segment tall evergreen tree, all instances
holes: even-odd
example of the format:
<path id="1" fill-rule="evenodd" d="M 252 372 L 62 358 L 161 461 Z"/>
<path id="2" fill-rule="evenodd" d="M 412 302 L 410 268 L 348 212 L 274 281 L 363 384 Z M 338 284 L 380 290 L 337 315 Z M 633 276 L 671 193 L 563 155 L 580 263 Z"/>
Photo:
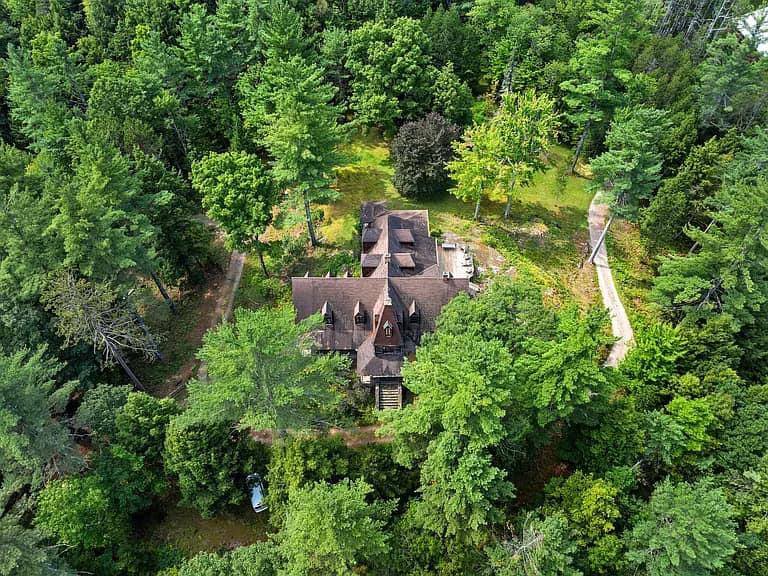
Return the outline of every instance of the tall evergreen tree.
<path id="1" fill-rule="evenodd" d="M 701 65 L 701 85 L 699 93 L 699 102 L 701 110 L 701 120 L 705 127 L 713 127 L 722 131 L 734 128 L 743 132 L 762 122 L 768 109 L 768 59 L 760 56 L 756 49 L 755 39 L 743 39 L 734 34 L 723 37 L 710 44 L 707 51 L 707 57 Z"/>
<path id="2" fill-rule="evenodd" d="M 9 355 L 0 355 L 0 468 L 2 472 L 0 479 L 0 503 L 11 504 L 7 499 L 25 487 L 37 489 L 53 475 L 72 470 L 79 462 L 71 439 L 65 426 L 52 416 L 62 414 L 75 383 L 69 383 L 61 387 L 57 386 L 56 377 L 62 367 L 41 349 L 33 353 L 22 351 Z"/>
<path id="3" fill-rule="evenodd" d="M 153 268 L 155 235 L 156 231 L 139 205 L 152 199 L 142 197 L 140 181 L 131 171 L 128 159 L 122 156 L 117 149 L 103 141 L 92 141 L 84 134 L 75 134 L 73 146 L 75 155 L 74 175 L 63 183 L 58 202 L 58 214 L 53 218 L 49 233 L 63 243 L 65 255 L 63 266 L 75 269 L 85 277 L 98 282 L 113 281 L 130 284 L 129 275 L 138 270 L 148 271 Z"/>
<path id="4" fill-rule="evenodd" d="M 323 70 L 297 55 L 287 60 L 270 60 L 261 71 L 260 85 L 254 85 L 252 77 L 246 76 L 241 84 L 241 104 L 246 125 L 256 129 L 259 142 L 263 144 L 273 157 L 273 174 L 277 181 L 294 192 L 303 202 L 308 232 L 312 245 L 317 247 L 318 241 L 312 215 L 312 202 L 327 201 L 336 195 L 330 187 L 333 168 L 341 161 L 336 147 L 343 141 L 345 132 L 338 122 L 341 110 L 332 104 L 336 89 L 325 82 Z"/>
<path id="5" fill-rule="evenodd" d="M 663 160 L 659 148 L 661 136 L 666 128 L 666 114 L 658 110 L 641 107 L 620 110 L 612 124 L 604 142 L 609 150 L 592 160 L 591 165 L 595 182 L 593 187 L 605 193 L 608 197 L 614 214 L 633 220 L 638 216 L 640 204 L 648 199 L 661 182 L 661 169 Z"/>
<path id="6" fill-rule="evenodd" d="M 687 256 L 673 256 L 663 259 L 653 292 L 654 298 L 674 318 L 688 317 L 693 320 L 717 313 L 726 313 L 741 325 L 754 323 L 756 314 L 768 299 L 768 244 L 766 237 L 768 222 L 768 179 L 761 177 L 754 183 L 727 184 L 717 195 L 714 202 L 716 209 L 712 214 L 713 224 L 708 230 L 688 229 L 686 234 L 698 245 L 697 249 Z"/>
<path id="7" fill-rule="evenodd" d="M 609 118 L 613 109 L 620 105 L 623 91 L 633 82 L 633 75 L 630 70 L 638 37 L 647 30 L 642 3 L 628 2 L 621 0 L 601 0 L 596 2 L 586 16 L 586 25 L 594 30 L 577 40 L 575 50 L 569 62 L 569 76 L 559 87 L 565 92 L 564 101 L 567 109 L 566 116 L 580 133 L 571 167 L 573 172 L 591 130 Z"/>

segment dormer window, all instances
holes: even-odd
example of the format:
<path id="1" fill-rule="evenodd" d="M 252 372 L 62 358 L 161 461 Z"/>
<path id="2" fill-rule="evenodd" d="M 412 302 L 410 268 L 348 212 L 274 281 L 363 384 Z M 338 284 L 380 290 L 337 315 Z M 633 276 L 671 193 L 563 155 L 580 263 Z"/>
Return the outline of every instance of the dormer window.
<path id="1" fill-rule="evenodd" d="M 409 308 L 409 323 L 418 323 L 420 319 L 420 313 L 418 308 L 417 308 L 415 300 L 413 300 Z"/>
<path id="2" fill-rule="evenodd" d="M 354 321 L 355 325 L 364 325 L 366 321 L 366 315 L 365 310 L 363 310 L 361 305 L 359 301 L 355 304 L 354 315 Z"/>
<path id="3" fill-rule="evenodd" d="M 391 338 L 393 333 L 391 323 L 387 320 L 383 326 L 384 334 L 386 338 Z"/>
<path id="4" fill-rule="evenodd" d="M 333 326 L 334 322 L 334 317 L 333 312 L 330 307 L 327 301 L 325 301 L 321 309 L 321 313 L 323 317 L 323 321 L 326 326 Z"/>

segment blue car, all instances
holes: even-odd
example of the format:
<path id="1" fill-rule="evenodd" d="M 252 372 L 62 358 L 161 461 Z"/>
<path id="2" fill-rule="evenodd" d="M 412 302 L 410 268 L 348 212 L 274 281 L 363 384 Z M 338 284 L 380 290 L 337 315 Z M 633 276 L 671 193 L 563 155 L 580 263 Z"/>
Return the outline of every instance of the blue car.
<path id="1" fill-rule="evenodd" d="M 265 492 L 261 477 L 256 473 L 246 476 L 246 485 L 250 494 L 251 504 L 254 512 L 259 513 L 266 511 L 268 507 L 265 503 Z"/>

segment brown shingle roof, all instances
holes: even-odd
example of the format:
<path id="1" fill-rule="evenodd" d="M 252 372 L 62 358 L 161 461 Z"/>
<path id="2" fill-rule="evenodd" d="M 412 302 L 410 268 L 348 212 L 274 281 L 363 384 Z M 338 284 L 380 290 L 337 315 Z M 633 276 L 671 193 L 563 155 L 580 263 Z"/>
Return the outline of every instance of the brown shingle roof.
<path id="1" fill-rule="evenodd" d="M 409 229 L 401 228 L 403 229 L 393 229 L 395 239 L 401 244 L 411 244 L 415 243 L 413 232 Z"/>
<path id="2" fill-rule="evenodd" d="M 392 256 L 396 265 L 400 268 L 416 269 L 416 264 L 412 255 L 408 253 L 397 253 Z"/>
<path id="3" fill-rule="evenodd" d="M 374 366 L 384 367 L 384 364 L 371 364 L 369 369 L 364 368 L 365 364 L 360 362 L 360 348 L 372 335 L 374 328 L 375 312 L 384 294 L 389 294 L 400 322 L 405 324 L 410 316 L 410 309 L 414 302 L 419 312 L 419 321 L 417 326 L 409 326 L 402 337 L 403 353 L 407 354 L 415 349 L 423 333 L 434 331 L 436 320 L 443 306 L 461 292 L 469 291 L 469 280 L 414 276 L 390 278 L 350 278 L 336 277 L 328 278 L 292 278 L 293 298 L 297 320 L 301 320 L 319 312 L 326 302 L 333 313 L 333 326 L 320 326 L 317 332 L 317 345 L 320 350 L 358 351 L 358 372 L 364 375 L 383 375 Z M 365 323 L 354 324 L 355 309 L 365 310 Z"/>
<path id="4" fill-rule="evenodd" d="M 469 279 L 440 278 L 435 240 L 429 237 L 428 211 L 387 211 L 385 203 L 365 203 L 361 210 L 363 252 L 360 257 L 364 278 L 339 277 L 311 278 L 292 278 L 293 299 L 298 321 L 324 310 L 332 323 L 324 323 L 317 331 L 317 345 L 321 350 L 357 351 L 357 372 L 364 376 L 398 376 L 405 356 L 413 353 L 423 333 L 434 330 L 436 320 L 443 306 L 459 293 L 469 289 Z M 361 324 L 355 324 L 355 315 L 365 318 Z"/>

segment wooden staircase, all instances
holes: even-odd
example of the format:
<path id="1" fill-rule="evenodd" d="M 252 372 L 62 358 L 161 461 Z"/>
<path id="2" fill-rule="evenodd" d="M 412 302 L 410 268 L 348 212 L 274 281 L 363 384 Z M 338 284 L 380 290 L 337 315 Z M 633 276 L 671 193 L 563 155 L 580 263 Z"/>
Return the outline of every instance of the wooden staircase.
<path id="1" fill-rule="evenodd" d="M 387 381 L 376 384 L 376 407 L 381 410 L 392 409 L 401 409 L 403 404 L 403 394 L 401 382 L 385 382 Z"/>

